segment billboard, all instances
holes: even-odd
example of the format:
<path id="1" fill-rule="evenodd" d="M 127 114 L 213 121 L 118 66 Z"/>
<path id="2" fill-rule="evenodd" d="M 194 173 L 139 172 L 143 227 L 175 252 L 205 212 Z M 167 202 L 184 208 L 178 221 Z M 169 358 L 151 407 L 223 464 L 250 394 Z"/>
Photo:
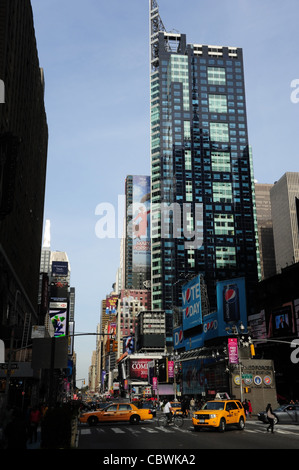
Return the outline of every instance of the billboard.
<path id="1" fill-rule="evenodd" d="M 133 336 L 129 336 L 129 337 L 123 339 L 123 350 L 124 354 L 126 351 L 128 354 L 129 355 L 133 353 L 134 351 L 134 338 Z"/>
<path id="2" fill-rule="evenodd" d="M 54 276 L 67 277 L 68 275 L 68 262 L 57 261 L 53 261 L 52 264 L 52 275 Z"/>
<path id="3" fill-rule="evenodd" d="M 131 359 L 130 362 L 130 367 L 129 372 L 131 380 L 132 379 L 136 379 L 148 381 L 148 363 L 152 361 L 152 359 Z"/>
<path id="4" fill-rule="evenodd" d="M 106 296 L 106 314 L 110 314 L 114 315 L 116 314 L 116 310 L 117 306 L 118 296 Z"/>
<path id="5" fill-rule="evenodd" d="M 150 269 L 151 261 L 151 246 L 150 223 L 150 194 L 151 190 L 150 185 L 150 176 L 139 176 L 133 176 L 133 186 L 132 209 L 132 272 L 146 272 Z"/>
<path id="6" fill-rule="evenodd" d="M 225 329 L 234 325 L 238 326 L 242 323 L 246 329 L 247 325 L 247 310 L 246 297 L 245 278 L 237 278 L 234 279 L 217 282 L 216 286 L 217 298 L 217 304 L 219 328 L 220 336 L 225 335 Z"/>
<path id="7" fill-rule="evenodd" d="M 238 354 L 238 339 L 236 338 L 228 338 L 228 345 L 229 363 L 232 364 L 237 364 L 239 363 Z"/>
<path id="8" fill-rule="evenodd" d="M 51 282 L 50 287 L 50 302 L 66 302 L 68 299 L 69 294 L 68 289 L 68 282 L 66 281 L 59 281 L 55 282 Z"/>
<path id="9" fill-rule="evenodd" d="M 217 282 L 216 288 L 217 296 L 217 311 L 211 313 L 202 317 L 199 305 L 195 306 L 194 311 L 186 312 L 187 307 L 191 304 L 193 297 L 196 299 L 200 294 L 199 276 L 184 287 L 183 298 L 183 324 L 179 327 L 175 328 L 173 332 L 173 339 L 174 349 L 183 349 L 187 351 L 202 347 L 209 340 L 224 336 L 227 337 L 227 333 L 226 328 L 236 325 L 238 328 L 241 322 L 247 329 L 247 313 L 245 283 L 245 278 L 240 278 Z M 202 332 L 198 334 L 190 336 L 188 333 L 184 336 L 184 331 L 202 323 Z M 186 292 L 192 282 L 190 292 Z"/>
<path id="10" fill-rule="evenodd" d="M 291 335 L 294 335 L 295 331 L 295 325 L 293 311 L 293 306 L 291 302 L 278 308 L 272 310 L 270 317 L 269 330 L 269 337 L 283 337 Z"/>
<path id="11" fill-rule="evenodd" d="M 54 330 L 54 336 L 57 337 L 61 336 L 65 336 L 67 332 L 67 309 L 50 309 L 49 312 L 50 319 L 52 323 Z"/>
<path id="12" fill-rule="evenodd" d="M 182 294 L 183 324 L 183 329 L 186 330 L 202 324 L 201 296 L 200 281 L 200 274 L 193 279 L 182 287 Z"/>

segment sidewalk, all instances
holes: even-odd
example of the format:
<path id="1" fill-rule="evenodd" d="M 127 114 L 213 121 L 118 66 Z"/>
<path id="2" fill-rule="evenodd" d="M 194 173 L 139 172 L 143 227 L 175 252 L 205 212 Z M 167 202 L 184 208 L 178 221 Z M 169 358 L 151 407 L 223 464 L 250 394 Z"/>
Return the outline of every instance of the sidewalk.
<path id="1" fill-rule="evenodd" d="M 28 439 L 27 443 L 27 450 L 36 449 L 40 449 L 41 441 L 41 429 L 39 426 L 37 433 L 37 441 L 35 442 L 30 443 Z"/>

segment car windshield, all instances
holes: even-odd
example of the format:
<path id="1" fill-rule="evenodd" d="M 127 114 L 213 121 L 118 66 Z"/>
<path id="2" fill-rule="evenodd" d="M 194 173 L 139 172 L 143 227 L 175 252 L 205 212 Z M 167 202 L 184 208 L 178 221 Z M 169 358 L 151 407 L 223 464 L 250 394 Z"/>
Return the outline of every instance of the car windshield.
<path id="1" fill-rule="evenodd" d="M 223 410 L 225 405 L 224 402 L 208 402 L 203 405 L 202 410 Z"/>
<path id="2" fill-rule="evenodd" d="M 170 406 L 175 407 L 181 407 L 181 403 L 177 402 L 174 402 L 170 404 L 172 405 Z"/>

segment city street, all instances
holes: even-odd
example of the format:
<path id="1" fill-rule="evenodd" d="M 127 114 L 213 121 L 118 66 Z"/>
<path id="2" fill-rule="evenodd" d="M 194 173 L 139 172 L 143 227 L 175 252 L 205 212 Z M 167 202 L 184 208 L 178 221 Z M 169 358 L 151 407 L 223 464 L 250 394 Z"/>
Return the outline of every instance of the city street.
<path id="1" fill-rule="evenodd" d="M 78 449 L 122 449 L 126 450 L 135 449 L 172 449 L 178 451 L 188 450 L 221 449 L 299 449 L 299 426 L 293 425 L 276 425 L 274 434 L 267 433 L 267 426 L 253 417 L 247 421 L 244 432 L 232 427 L 224 433 L 220 433 L 216 430 L 202 430 L 198 432 L 194 431 L 190 419 L 186 418 L 182 428 L 167 427 L 167 428 L 159 427 L 156 419 L 134 426 L 123 423 L 100 424 L 94 427 L 79 425 L 79 432 Z"/>

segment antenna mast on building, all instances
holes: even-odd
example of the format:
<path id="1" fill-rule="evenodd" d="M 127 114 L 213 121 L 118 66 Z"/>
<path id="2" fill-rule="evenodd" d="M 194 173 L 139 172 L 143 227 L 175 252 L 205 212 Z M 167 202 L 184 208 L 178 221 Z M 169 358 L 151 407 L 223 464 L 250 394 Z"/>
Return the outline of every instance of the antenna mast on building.
<path id="1" fill-rule="evenodd" d="M 164 25 L 160 17 L 158 4 L 156 0 L 149 0 L 150 14 L 150 62 L 151 72 L 157 69 L 159 65 L 159 31 L 166 32 Z"/>

